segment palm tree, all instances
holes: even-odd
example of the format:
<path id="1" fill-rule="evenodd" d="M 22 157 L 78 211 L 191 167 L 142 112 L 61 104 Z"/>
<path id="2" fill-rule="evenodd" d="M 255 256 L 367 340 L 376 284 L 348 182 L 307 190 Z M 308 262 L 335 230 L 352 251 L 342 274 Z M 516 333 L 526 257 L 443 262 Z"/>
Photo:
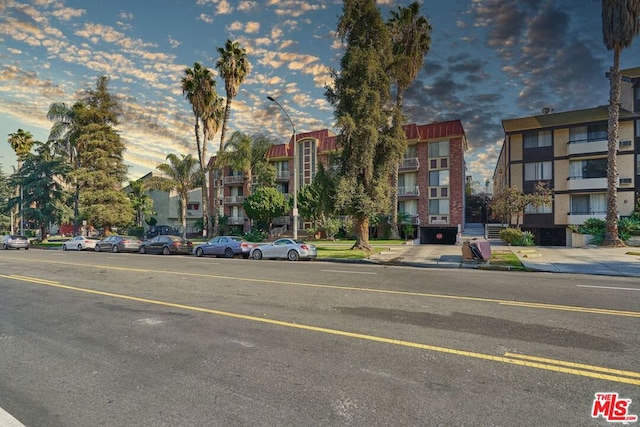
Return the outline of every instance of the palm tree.
<path id="1" fill-rule="evenodd" d="M 402 112 L 404 93 L 415 79 L 423 65 L 425 56 L 429 52 L 431 41 L 430 35 L 432 28 L 426 17 L 420 15 L 420 5 L 417 1 L 406 7 L 399 7 L 397 11 L 391 11 L 391 16 L 387 23 L 392 38 L 393 60 L 390 70 L 396 86 L 396 101 L 393 119 L 392 139 L 395 143 L 394 149 L 395 163 L 392 174 L 391 191 L 391 238 L 399 238 L 398 219 L 398 191 L 397 187 L 399 162 L 404 154 L 407 145 L 406 136 L 402 127 L 404 119 Z"/>
<path id="2" fill-rule="evenodd" d="M 236 170 L 241 171 L 244 177 L 247 188 L 247 195 L 251 195 L 252 171 L 252 139 L 248 136 L 236 130 L 231 136 L 225 145 L 225 151 L 218 154 L 217 165 L 222 167 L 229 166 Z"/>
<path id="3" fill-rule="evenodd" d="M 216 63 L 216 67 L 219 71 L 221 76 L 225 82 L 225 90 L 227 95 L 220 142 L 220 151 L 224 151 L 224 139 L 229 118 L 232 100 L 237 96 L 238 90 L 240 85 L 248 74 L 250 70 L 250 65 L 245 49 L 240 47 L 239 43 L 227 40 L 224 48 L 217 48 L 217 51 L 220 55 Z"/>
<path id="4" fill-rule="evenodd" d="M 149 214 L 152 210 L 153 206 L 153 200 L 148 193 L 147 183 L 142 178 L 134 181 L 129 181 L 129 185 L 130 191 L 128 195 L 131 201 L 132 206 L 136 213 L 136 227 L 142 227 L 145 215 Z"/>
<path id="5" fill-rule="evenodd" d="M 625 246 L 618 234 L 617 203 L 617 164 L 616 151 L 618 147 L 618 135 L 621 77 L 619 68 L 620 54 L 623 49 L 629 47 L 636 36 L 640 31 L 640 0 L 602 0 L 602 23 L 604 43 L 608 50 L 613 50 L 614 56 L 613 65 L 609 70 L 610 90 L 608 128 L 607 208 L 605 236 L 602 245 L 607 246 Z"/>
<path id="6" fill-rule="evenodd" d="M 214 125 L 215 123 L 215 107 L 221 104 L 215 88 L 216 84 L 211 71 L 197 62 L 195 62 L 193 68 L 186 68 L 184 71 L 185 75 L 181 81 L 181 85 L 183 93 L 191 105 L 195 120 L 194 130 L 196 139 L 198 154 L 199 165 L 201 174 L 205 176 L 207 161 L 206 155 L 207 149 L 207 140 L 211 139 L 217 130 Z M 202 196 L 203 228 L 208 236 L 209 231 L 209 207 L 208 188 L 206 179 L 202 179 Z M 201 143 L 199 130 L 201 121 L 203 124 L 203 140 Z"/>
<path id="7" fill-rule="evenodd" d="M 32 148 L 35 143 L 33 136 L 29 131 L 24 131 L 23 129 L 18 129 L 15 133 L 8 134 L 8 141 L 18 158 L 18 166 L 17 170 L 19 175 L 21 173 L 23 161 L 26 159 Z M 20 205 L 16 205 L 14 212 L 22 211 L 21 201 L 22 203 L 22 187 L 18 185 L 17 192 L 17 197 L 20 196 Z M 16 221 L 21 221 L 20 217 L 16 216 Z"/>
<path id="8" fill-rule="evenodd" d="M 153 177 L 149 183 L 150 187 L 169 192 L 175 190 L 180 200 L 179 219 L 181 220 L 183 232 L 183 237 L 186 238 L 186 213 L 189 196 L 189 191 L 199 186 L 202 176 L 198 168 L 198 161 L 190 155 L 181 155 L 181 159 L 174 154 L 170 154 L 166 156 L 167 163 L 158 165 L 156 169 L 164 175 L 163 177 Z"/>

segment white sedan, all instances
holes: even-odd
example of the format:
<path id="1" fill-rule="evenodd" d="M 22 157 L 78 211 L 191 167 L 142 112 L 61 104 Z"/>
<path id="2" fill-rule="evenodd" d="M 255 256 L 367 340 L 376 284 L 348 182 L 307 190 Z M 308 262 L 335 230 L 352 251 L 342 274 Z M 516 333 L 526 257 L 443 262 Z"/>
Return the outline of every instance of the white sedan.
<path id="1" fill-rule="evenodd" d="M 80 251 L 88 249 L 94 249 L 96 244 L 99 239 L 90 237 L 81 236 L 77 236 L 63 243 L 62 247 L 63 251 L 72 250 L 76 250 Z"/>
<path id="2" fill-rule="evenodd" d="M 249 256 L 254 259 L 259 260 L 263 258 L 268 258 L 272 259 L 277 258 L 287 259 L 291 261 L 295 261 L 299 259 L 308 259 L 308 260 L 317 258 L 317 250 L 315 245 L 288 238 L 282 238 L 268 244 L 259 245 L 252 248 Z"/>

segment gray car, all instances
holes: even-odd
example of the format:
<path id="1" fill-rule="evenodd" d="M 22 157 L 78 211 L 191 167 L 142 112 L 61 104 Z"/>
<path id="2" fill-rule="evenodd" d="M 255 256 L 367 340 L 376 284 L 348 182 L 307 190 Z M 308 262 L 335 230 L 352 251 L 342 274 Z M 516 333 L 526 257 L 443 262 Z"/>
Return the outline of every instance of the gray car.
<path id="1" fill-rule="evenodd" d="M 251 249 L 250 256 L 254 259 L 258 260 L 263 258 L 276 259 L 276 258 L 287 259 L 291 261 L 296 261 L 299 259 L 304 259 L 309 260 L 317 258 L 317 250 L 315 245 L 288 238 L 281 238 L 271 243 L 262 245 L 258 245 Z"/>
<path id="2" fill-rule="evenodd" d="M 29 241 L 26 236 L 18 235 L 7 235 L 2 237 L 2 241 L 1 246 L 3 250 L 12 249 L 22 249 L 29 250 Z"/>
<path id="3" fill-rule="evenodd" d="M 230 259 L 236 255 L 242 255 L 245 259 L 249 257 L 250 251 L 256 244 L 245 240 L 241 237 L 235 236 L 217 236 L 205 243 L 197 245 L 194 249 L 194 254 L 199 257 L 206 255 L 213 255 L 219 257 L 223 256 Z"/>
<path id="4" fill-rule="evenodd" d="M 141 243 L 140 239 L 134 236 L 128 236 L 112 235 L 97 242 L 96 243 L 94 248 L 95 252 L 108 251 L 115 253 L 120 252 L 138 252 Z"/>

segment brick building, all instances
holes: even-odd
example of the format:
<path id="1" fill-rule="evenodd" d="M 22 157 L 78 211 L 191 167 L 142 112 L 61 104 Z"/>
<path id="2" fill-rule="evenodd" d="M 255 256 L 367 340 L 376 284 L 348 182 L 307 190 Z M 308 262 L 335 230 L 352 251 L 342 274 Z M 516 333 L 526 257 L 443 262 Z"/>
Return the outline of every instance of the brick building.
<path id="1" fill-rule="evenodd" d="M 409 144 L 399 169 L 398 190 L 399 211 L 407 214 L 419 231 L 418 235 L 422 243 L 454 243 L 464 224 L 465 167 L 464 154 L 467 149 L 467 142 L 461 122 L 456 120 L 422 125 L 412 124 L 404 126 Z M 325 129 L 296 135 L 298 159 L 298 188 L 312 183 L 319 162 L 331 169 L 331 158 L 339 152 L 338 136 Z M 249 223 L 242 209 L 242 203 L 247 192 L 247 183 L 242 174 L 227 167 L 219 175 L 211 174 L 210 179 L 211 200 L 218 200 L 220 214 L 228 216 L 228 223 L 238 231 L 247 231 Z M 288 143 L 273 145 L 267 153 L 267 159 L 276 169 L 276 187 L 287 197 L 293 190 L 294 169 L 293 148 L 294 141 L 292 137 Z M 273 221 L 276 226 L 291 226 L 292 216 L 284 216 Z M 215 157 L 209 163 L 211 167 L 215 162 Z M 304 229 L 302 221 L 299 228 Z"/>

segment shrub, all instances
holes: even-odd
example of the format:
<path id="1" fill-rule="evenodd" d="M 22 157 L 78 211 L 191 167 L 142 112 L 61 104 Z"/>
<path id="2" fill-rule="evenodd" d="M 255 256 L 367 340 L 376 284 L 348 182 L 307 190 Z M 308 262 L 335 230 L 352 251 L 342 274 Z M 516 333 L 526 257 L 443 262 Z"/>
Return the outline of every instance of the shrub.
<path id="1" fill-rule="evenodd" d="M 244 239 L 251 242 L 257 242 L 255 243 L 261 242 L 267 239 L 268 235 L 268 233 L 261 231 L 257 230 L 253 230 L 255 231 L 248 232 L 244 234 Z"/>
<path id="2" fill-rule="evenodd" d="M 519 242 L 514 245 L 519 246 L 533 246 L 535 237 L 533 233 L 529 231 L 524 231 Z"/>
<path id="3" fill-rule="evenodd" d="M 509 245 L 516 245 L 522 240 L 522 236 L 523 232 L 521 230 L 514 228 L 506 228 L 499 231 L 499 238 L 505 243 Z"/>

